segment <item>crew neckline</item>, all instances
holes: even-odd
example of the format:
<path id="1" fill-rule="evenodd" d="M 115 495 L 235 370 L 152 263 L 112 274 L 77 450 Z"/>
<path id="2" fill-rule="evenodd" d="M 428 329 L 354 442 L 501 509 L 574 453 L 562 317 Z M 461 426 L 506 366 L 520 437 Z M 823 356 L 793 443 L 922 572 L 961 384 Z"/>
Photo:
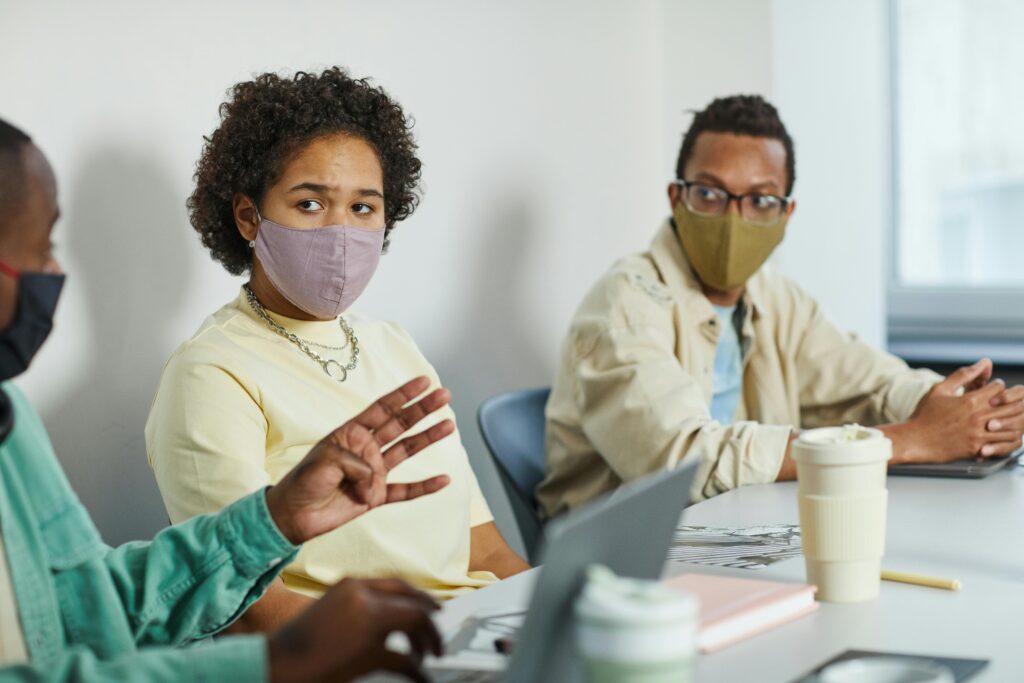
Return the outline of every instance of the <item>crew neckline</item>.
<path id="1" fill-rule="evenodd" d="M 304 321 L 292 318 L 267 310 L 268 316 L 288 331 L 306 340 L 333 346 L 340 346 L 347 340 L 337 319 Z M 270 334 L 279 336 L 256 312 L 249 303 L 247 293 L 243 285 L 235 305 L 249 318 Z M 352 320 L 346 319 L 350 324 Z"/>

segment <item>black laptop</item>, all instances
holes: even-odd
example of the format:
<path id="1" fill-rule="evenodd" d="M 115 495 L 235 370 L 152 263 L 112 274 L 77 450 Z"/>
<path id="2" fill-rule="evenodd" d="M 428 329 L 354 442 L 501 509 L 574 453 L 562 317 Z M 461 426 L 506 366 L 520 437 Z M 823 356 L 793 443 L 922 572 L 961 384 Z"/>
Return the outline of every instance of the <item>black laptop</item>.
<path id="1" fill-rule="evenodd" d="M 1007 456 L 987 458 L 968 458 L 942 463 L 901 464 L 889 466 L 888 471 L 889 475 L 964 478 L 982 478 L 1017 463 L 1018 458 L 1024 453 L 1024 447 Z"/>

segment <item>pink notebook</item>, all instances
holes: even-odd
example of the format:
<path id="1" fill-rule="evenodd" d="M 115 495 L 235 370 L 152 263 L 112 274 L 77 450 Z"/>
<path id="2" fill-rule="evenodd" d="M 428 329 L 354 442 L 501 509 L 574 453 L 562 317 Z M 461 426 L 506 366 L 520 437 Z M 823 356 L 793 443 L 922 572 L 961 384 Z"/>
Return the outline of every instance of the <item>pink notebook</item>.
<path id="1" fill-rule="evenodd" d="M 814 599 L 816 586 L 698 574 L 685 574 L 665 581 L 665 585 L 684 590 L 696 595 L 700 603 L 701 624 L 698 636 L 698 646 L 701 652 L 710 653 L 810 613 L 819 607 Z"/>

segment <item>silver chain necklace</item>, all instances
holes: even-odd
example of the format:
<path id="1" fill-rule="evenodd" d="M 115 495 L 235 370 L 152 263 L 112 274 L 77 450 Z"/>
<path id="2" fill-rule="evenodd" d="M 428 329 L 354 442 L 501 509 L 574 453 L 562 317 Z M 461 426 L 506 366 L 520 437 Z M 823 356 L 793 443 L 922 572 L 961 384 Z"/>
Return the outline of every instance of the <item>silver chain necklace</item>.
<path id="1" fill-rule="evenodd" d="M 305 354 L 320 365 L 326 375 L 338 383 L 346 381 L 348 373 L 356 369 L 359 359 L 359 349 L 358 340 L 353 331 L 342 316 L 338 317 L 339 325 L 346 338 L 345 344 L 339 347 L 332 347 L 305 340 L 290 332 L 271 318 L 256 296 L 249 284 L 244 285 L 249 304 L 257 315 L 275 332 L 295 345 Z M 331 350 L 341 350 L 351 345 L 350 360 L 347 365 L 343 365 L 337 360 L 324 358 L 309 347 L 316 346 Z"/>

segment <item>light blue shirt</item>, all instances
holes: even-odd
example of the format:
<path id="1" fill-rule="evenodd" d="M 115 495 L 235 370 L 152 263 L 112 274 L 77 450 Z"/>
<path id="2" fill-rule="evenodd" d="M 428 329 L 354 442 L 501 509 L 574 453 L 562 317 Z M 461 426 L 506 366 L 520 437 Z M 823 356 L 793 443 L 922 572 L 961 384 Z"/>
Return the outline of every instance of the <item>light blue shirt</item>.
<path id="1" fill-rule="evenodd" d="M 719 321 L 719 330 L 714 363 L 713 386 L 713 394 L 710 410 L 713 419 L 724 425 L 731 424 L 735 418 L 738 405 L 742 392 L 742 378 L 743 372 L 741 346 L 734 319 L 736 307 L 725 307 L 714 305 Z"/>

